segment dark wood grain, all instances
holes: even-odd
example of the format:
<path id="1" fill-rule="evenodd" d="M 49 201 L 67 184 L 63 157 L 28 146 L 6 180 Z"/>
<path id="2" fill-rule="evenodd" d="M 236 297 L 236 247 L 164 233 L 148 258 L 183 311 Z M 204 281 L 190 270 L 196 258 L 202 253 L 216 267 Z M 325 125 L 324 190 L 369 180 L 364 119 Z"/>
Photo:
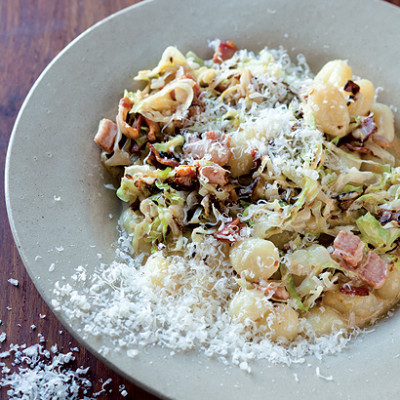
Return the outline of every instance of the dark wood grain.
<path id="1" fill-rule="evenodd" d="M 101 389 L 101 381 L 112 377 L 112 383 L 105 387 L 113 393 L 107 392 L 98 398 L 103 399 L 121 399 L 119 385 L 125 385 L 129 394 L 125 399 L 152 400 L 156 398 L 117 375 L 76 342 L 57 320 L 41 298 L 25 270 L 13 240 L 8 223 L 4 199 L 4 164 L 8 142 L 17 113 L 28 91 L 41 72 L 60 50 L 84 30 L 110 14 L 138 2 L 140 0 L 102 0 L 88 1 L 72 0 L 68 1 L 40 0 L 31 1 L 19 0 L 0 0 L 0 122 L 1 192 L 0 221 L 1 225 L 0 246 L 0 318 L 2 322 L 0 332 L 7 332 L 7 341 L 0 346 L 1 352 L 12 343 L 25 343 L 29 345 L 38 343 L 38 333 L 42 333 L 47 340 L 47 348 L 56 343 L 66 351 L 77 346 L 80 350 L 72 367 L 90 366 L 90 380 L 96 382 L 94 392 Z M 15 287 L 6 281 L 11 277 L 19 281 L 19 287 Z M 7 399 L 6 390 L 0 391 L 0 399 Z M 35 330 L 30 329 L 32 324 L 37 326 Z M 44 319 L 39 316 L 47 315 Z"/>
<path id="2" fill-rule="evenodd" d="M 75 366 L 83 365 L 91 368 L 91 378 L 96 384 L 95 391 L 100 389 L 98 382 L 102 379 L 112 378 L 112 383 L 108 387 L 113 392 L 105 394 L 102 398 L 113 399 L 120 399 L 118 387 L 123 384 L 129 392 L 127 399 L 148 400 L 156 398 L 120 377 L 93 356 L 67 333 L 41 298 L 27 274 L 22 263 L 12 237 L 8 222 L 4 198 L 4 165 L 8 142 L 17 113 L 31 86 L 44 68 L 64 46 L 91 25 L 114 12 L 138 2 L 140 0 L 97 0 L 93 1 L 73 0 L 68 1 L 42 0 L 29 1 L 21 0 L 0 0 L 0 157 L 1 173 L 0 222 L 1 226 L 0 247 L 0 318 L 2 322 L 0 332 L 7 332 L 7 340 L 0 348 L 0 352 L 11 343 L 22 343 L 33 344 L 38 342 L 38 333 L 42 333 L 47 339 L 48 348 L 55 343 L 65 350 L 76 346 L 80 349 Z M 6 281 L 11 277 L 19 281 L 19 287 L 14 287 Z M 0 391 L 0 399 L 7 399 L 5 390 Z M 389 1 L 400 6 L 400 0 Z M 34 331 L 29 328 L 32 324 L 38 327 Z M 44 319 L 39 316 L 47 315 Z"/>

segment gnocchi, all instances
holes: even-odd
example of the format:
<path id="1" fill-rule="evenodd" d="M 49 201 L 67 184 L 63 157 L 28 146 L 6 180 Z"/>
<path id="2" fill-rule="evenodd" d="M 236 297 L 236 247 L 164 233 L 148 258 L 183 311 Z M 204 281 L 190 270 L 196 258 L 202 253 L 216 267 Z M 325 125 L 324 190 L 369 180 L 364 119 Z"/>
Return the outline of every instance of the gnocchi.
<path id="1" fill-rule="evenodd" d="M 313 307 L 306 315 L 306 319 L 311 328 L 312 332 L 313 333 L 318 336 L 329 334 L 334 331 L 346 328 L 347 325 L 343 318 L 341 314 L 333 308 L 328 306 Z"/>
<path id="2" fill-rule="evenodd" d="M 146 277 L 152 285 L 172 290 L 177 290 L 180 286 L 177 275 L 174 275 L 171 270 L 171 265 L 169 261 L 161 255 L 157 254 L 149 257 L 144 266 L 143 270 Z"/>
<path id="3" fill-rule="evenodd" d="M 284 340 L 291 341 L 295 339 L 299 333 L 300 327 L 299 319 L 298 314 L 293 308 L 286 304 L 279 304 L 274 308 L 273 312 L 268 315 L 263 323 L 265 323 L 267 327 L 271 340 L 275 341 Z"/>
<path id="4" fill-rule="evenodd" d="M 247 320 L 256 321 L 267 317 L 272 311 L 273 307 L 271 303 L 267 299 L 262 292 L 254 289 L 252 290 L 248 290 L 238 291 L 233 298 L 230 303 L 229 309 L 230 315 L 238 320 L 243 323 Z"/>
<path id="5" fill-rule="evenodd" d="M 336 137 L 343 137 L 349 132 L 350 120 L 350 116 L 344 96 L 337 87 L 328 82 L 316 82 L 309 93 L 307 98 L 306 111 L 314 116 L 316 125 L 321 128 L 323 132 Z"/>
<path id="6" fill-rule="evenodd" d="M 252 238 L 243 240 L 233 247 L 230 252 L 230 260 L 235 271 L 240 275 L 250 281 L 258 282 L 261 280 L 266 280 L 272 276 L 279 268 L 279 252 L 273 243 L 267 240 L 256 238 Z"/>
<path id="7" fill-rule="evenodd" d="M 377 126 L 377 130 L 376 135 L 382 136 L 391 142 L 394 140 L 395 133 L 394 124 L 394 116 L 392 111 L 387 105 L 379 103 L 372 104 L 371 111 Z"/>
<path id="8" fill-rule="evenodd" d="M 377 314 L 384 309 L 385 303 L 382 299 L 378 298 L 375 294 L 371 293 L 365 296 L 361 296 L 332 291 L 326 293 L 323 298 L 322 303 L 335 309 L 348 319 L 353 315 L 363 321 L 367 318 Z"/>
<path id="9" fill-rule="evenodd" d="M 352 80 L 352 70 L 350 66 L 346 62 L 342 60 L 334 60 L 325 64 L 316 76 L 315 81 L 332 84 L 339 88 L 343 88 L 348 80 Z"/>
<path id="10" fill-rule="evenodd" d="M 377 295 L 381 298 L 393 301 L 398 299 L 400 295 L 400 270 L 395 267 L 389 273 L 387 278 L 384 284 L 380 289 L 376 290 Z"/>

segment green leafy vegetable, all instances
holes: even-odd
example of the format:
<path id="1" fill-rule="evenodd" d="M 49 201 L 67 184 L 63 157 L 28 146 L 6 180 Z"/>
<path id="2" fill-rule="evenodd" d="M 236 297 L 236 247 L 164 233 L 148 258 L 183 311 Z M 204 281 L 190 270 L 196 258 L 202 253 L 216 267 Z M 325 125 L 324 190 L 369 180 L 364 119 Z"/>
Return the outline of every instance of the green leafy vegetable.
<path id="1" fill-rule="evenodd" d="M 309 307 L 304 306 L 304 305 L 298 293 L 295 285 L 294 284 L 292 274 L 291 274 L 287 272 L 287 268 L 281 264 L 280 270 L 281 268 L 282 279 L 284 280 L 286 288 L 290 296 L 295 302 L 297 308 L 304 311 L 308 311 Z"/>
<path id="2" fill-rule="evenodd" d="M 341 193 L 345 193 L 354 192 L 362 191 L 363 190 L 363 186 L 354 186 L 350 184 L 347 184 L 341 191 Z"/>
<path id="3" fill-rule="evenodd" d="M 198 56 L 192 51 L 188 51 L 185 56 L 188 59 L 192 59 L 194 62 L 200 66 L 203 66 L 205 61 Z"/>
<path id="4" fill-rule="evenodd" d="M 154 147 L 157 151 L 162 152 L 170 152 L 174 151 L 177 147 L 181 146 L 185 143 L 185 139 L 182 135 L 178 135 L 173 138 L 167 142 L 161 143 L 154 143 Z"/>
<path id="5" fill-rule="evenodd" d="M 179 194 L 179 192 L 166 183 L 162 183 L 158 178 L 155 182 L 156 187 L 161 190 L 163 190 L 163 197 L 170 201 L 171 204 L 178 203 L 179 203 L 183 204 L 184 200 Z"/>
<path id="6" fill-rule="evenodd" d="M 396 228 L 386 228 L 382 226 L 379 222 L 370 212 L 361 217 L 356 220 L 357 226 L 361 233 L 361 239 L 365 242 L 375 247 L 388 247 L 392 246 L 393 242 L 400 237 L 400 229 Z"/>
<path id="7" fill-rule="evenodd" d="M 341 137 L 336 137 L 332 139 L 331 142 L 332 143 L 336 145 L 338 145 L 340 138 Z"/>

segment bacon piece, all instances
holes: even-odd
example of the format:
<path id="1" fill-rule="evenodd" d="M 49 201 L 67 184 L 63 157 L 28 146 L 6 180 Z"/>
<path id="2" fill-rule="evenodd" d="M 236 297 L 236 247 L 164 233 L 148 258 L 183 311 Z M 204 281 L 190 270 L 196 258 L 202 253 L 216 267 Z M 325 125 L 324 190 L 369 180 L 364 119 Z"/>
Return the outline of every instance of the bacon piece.
<path id="1" fill-rule="evenodd" d="M 206 138 L 210 140 L 217 140 L 217 136 L 215 131 L 208 131 L 206 134 Z"/>
<path id="2" fill-rule="evenodd" d="M 368 286 L 354 286 L 347 283 L 340 287 L 339 291 L 347 295 L 367 296 L 369 295 L 369 290 Z"/>
<path id="3" fill-rule="evenodd" d="M 187 188 L 191 188 L 196 182 L 196 178 L 197 174 L 196 167 L 192 166 L 184 165 L 179 165 L 175 170 L 176 174 L 174 179 L 174 183 L 179 186 L 183 186 Z"/>
<path id="4" fill-rule="evenodd" d="M 220 64 L 224 61 L 232 57 L 237 50 L 237 48 L 234 42 L 232 41 L 228 41 L 230 42 L 220 42 L 218 47 L 215 52 L 213 56 L 213 62 Z"/>
<path id="5" fill-rule="evenodd" d="M 246 226 L 246 224 L 241 222 L 239 217 L 236 218 L 226 223 L 215 233 L 214 234 L 214 238 L 223 241 L 230 243 L 234 243 L 240 239 L 240 232 L 242 228 Z"/>
<path id="6" fill-rule="evenodd" d="M 279 286 L 271 284 L 265 285 L 267 286 L 254 283 L 253 286 L 258 290 L 267 295 L 271 295 L 272 294 L 271 298 L 275 300 L 287 300 L 291 297 L 290 296 L 288 292 L 284 286 Z"/>
<path id="7" fill-rule="evenodd" d="M 165 157 L 162 157 L 160 154 L 150 142 L 146 143 L 150 151 L 150 153 L 147 160 L 148 163 L 158 168 L 162 168 L 168 166 L 173 168 L 178 166 L 180 165 L 178 161 L 177 160 Z"/>
<path id="8" fill-rule="evenodd" d="M 351 80 L 348 80 L 345 85 L 343 90 L 347 92 L 351 92 L 354 97 L 360 90 L 360 87 L 356 83 Z"/>
<path id="9" fill-rule="evenodd" d="M 226 185 L 228 183 L 227 172 L 227 171 L 223 169 L 223 168 L 216 164 L 214 165 L 204 166 L 199 168 L 199 174 L 208 181 L 208 183 L 217 185 L 222 186 Z"/>
<path id="10" fill-rule="evenodd" d="M 127 110 L 128 112 L 132 108 L 133 104 L 131 100 L 127 97 L 123 97 L 120 101 L 119 106 Z"/>
<path id="11" fill-rule="evenodd" d="M 201 159 L 208 155 L 211 161 L 221 166 L 227 165 L 232 155 L 228 142 L 225 138 L 217 138 L 216 133 L 212 131 L 211 132 L 207 132 L 206 137 L 200 140 L 193 141 L 185 145 L 184 148 L 185 153 L 189 154 L 196 159 Z"/>
<path id="12" fill-rule="evenodd" d="M 365 245 L 356 235 L 349 231 L 340 231 L 338 235 L 335 239 L 333 244 L 335 249 L 333 255 L 341 258 L 348 264 L 352 267 L 356 267 L 358 263 L 362 260 L 363 252 Z"/>
<path id="13" fill-rule="evenodd" d="M 156 134 L 159 133 L 160 129 L 159 124 L 145 117 L 143 117 L 145 121 L 149 128 L 149 130 L 147 136 L 149 141 L 151 142 L 155 142 L 156 140 Z"/>
<path id="14" fill-rule="evenodd" d="M 383 286 L 388 273 L 388 266 L 386 262 L 373 251 L 371 250 L 368 254 L 365 260 L 363 261 L 358 270 L 359 275 L 362 280 L 377 290 Z"/>
<path id="15" fill-rule="evenodd" d="M 112 153 L 114 145 L 118 130 L 117 125 L 112 121 L 108 119 L 102 119 L 99 124 L 98 130 L 95 136 L 94 140 L 97 145 L 103 150 L 108 153 Z"/>
<path id="16" fill-rule="evenodd" d="M 344 143 L 344 145 L 352 151 L 359 152 L 359 153 L 372 155 L 373 153 L 371 150 L 365 147 L 356 145 L 348 142 Z"/>

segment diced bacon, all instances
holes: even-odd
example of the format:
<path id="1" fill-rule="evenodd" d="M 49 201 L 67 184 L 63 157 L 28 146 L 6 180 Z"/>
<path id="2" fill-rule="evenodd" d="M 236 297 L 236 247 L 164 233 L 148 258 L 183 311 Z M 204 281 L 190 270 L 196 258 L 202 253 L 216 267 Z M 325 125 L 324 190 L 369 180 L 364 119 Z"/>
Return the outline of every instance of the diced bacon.
<path id="1" fill-rule="evenodd" d="M 369 290 L 368 286 L 365 285 L 361 286 L 354 286 L 347 283 L 340 287 L 339 291 L 347 295 L 366 296 L 370 295 L 369 294 Z"/>
<path id="2" fill-rule="evenodd" d="M 196 167 L 192 166 L 184 165 L 179 165 L 175 170 L 176 174 L 174 179 L 174 183 L 179 186 L 184 186 L 182 187 L 188 188 L 193 187 L 196 182 L 196 178 L 197 174 Z"/>
<path id="3" fill-rule="evenodd" d="M 163 158 L 160 154 L 150 142 L 146 143 L 150 151 L 150 153 L 148 157 L 147 162 L 157 168 L 164 168 L 168 166 L 173 168 L 179 166 L 179 162 L 175 159 L 164 157 Z"/>
<path id="4" fill-rule="evenodd" d="M 361 279 L 368 284 L 374 288 L 378 289 L 382 287 L 384 283 L 388 273 L 388 266 L 386 262 L 373 251 L 369 251 L 369 252 L 365 260 L 360 266 L 358 272 Z"/>
<path id="5" fill-rule="evenodd" d="M 206 134 L 206 138 L 210 140 L 215 140 L 217 139 L 216 132 L 214 131 L 208 131 Z"/>
<path id="6" fill-rule="evenodd" d="M 333 244 L 335 249 L 333 255 L 341 258 L 348 264 L 352 267 L 355 267 L 362 260 L 363 256 L 363 252 L 365 245 L 356 235 L 349 231 L 340 231 L 338 235 L 335 239 Z"/>
<path id="7" fill-rule="evenodd" d="M 258 290 L 267 295 L 272 295 L 271 298 L 275 300 L 288 300 L 290 296 L 288 292 L 284 286 L 276 285 L 272 284 L 262 285 L 254 283 L 253 286 Z"/>
<path id="8" fill-rule="evenodd" d="M 127 97 L 125 97 L 120 100 L 119 106 L 127 110 L 128 112 L 132 108 L 133 104 L 131 100 Z"/>
<path id="9" fill-rule="evenodd" d="M 219 240 L 231 243 L 233 243 L 239 240 L 240 238 L 240 232 L 242 228 L 246 226 L 246 224 L 241 222 L 239 217 L 238 217 L 228 222 L 221 227 L 214 235 L 215 238 Z"/>
<path id="10" fill-rule="evenodd" d="M 206 179 L 208 183 L 217 185 L 222 186 L 226 185 L 228 183 L 227 172 L 227 171 L 220 167 L 220 166 L 216 164 L 214 165 L 204 166 L 199 168 L 199 173 L 201 177 L 205 178 Z"/>
<path id="11" fill-rule="evenodd" d="M 184 149 L 185 153 L 190 154 L 193 158 L 198 159 L 206 158 L 217 164 L 221 166 L 227 165 L 232 155 L 228 142 L 225 138 L 217 138 L 215 132 L 207 132 L 206 137 L 200 140 L 198 140 L 185 144 Z"/>
<path id="12" fill-rule="evenodd" d="M 220 42 L 218 47 L 215 52 L 213 58 L 213 62 L 220 64 L 224 61 L 231 58 L 237 50 L 237 48 L 234 42 L 232 41 L 228 41 L 230 42 Z"/>
<path id="13" fill-rule="evenodd" d="M 156 134 L 160 131 L 160 127 L 158 123 L 151 120 L 145 117 L 143 117 L 145 121 L 149 128 L 149 130 L 147 134 L 148 140 L 151 142 L 155 142 L 156 140 Z"/>
<path id="14" fill-rule="evenodd" d="M 97 145 L 103 150 L 108 153 L 112 153 L 114 145 L 118 130 L 117 125 L 112 121 L 108 119 L 102 119 L 99 124 L 98 130 L 95 136 L 94 140 Z"/>

